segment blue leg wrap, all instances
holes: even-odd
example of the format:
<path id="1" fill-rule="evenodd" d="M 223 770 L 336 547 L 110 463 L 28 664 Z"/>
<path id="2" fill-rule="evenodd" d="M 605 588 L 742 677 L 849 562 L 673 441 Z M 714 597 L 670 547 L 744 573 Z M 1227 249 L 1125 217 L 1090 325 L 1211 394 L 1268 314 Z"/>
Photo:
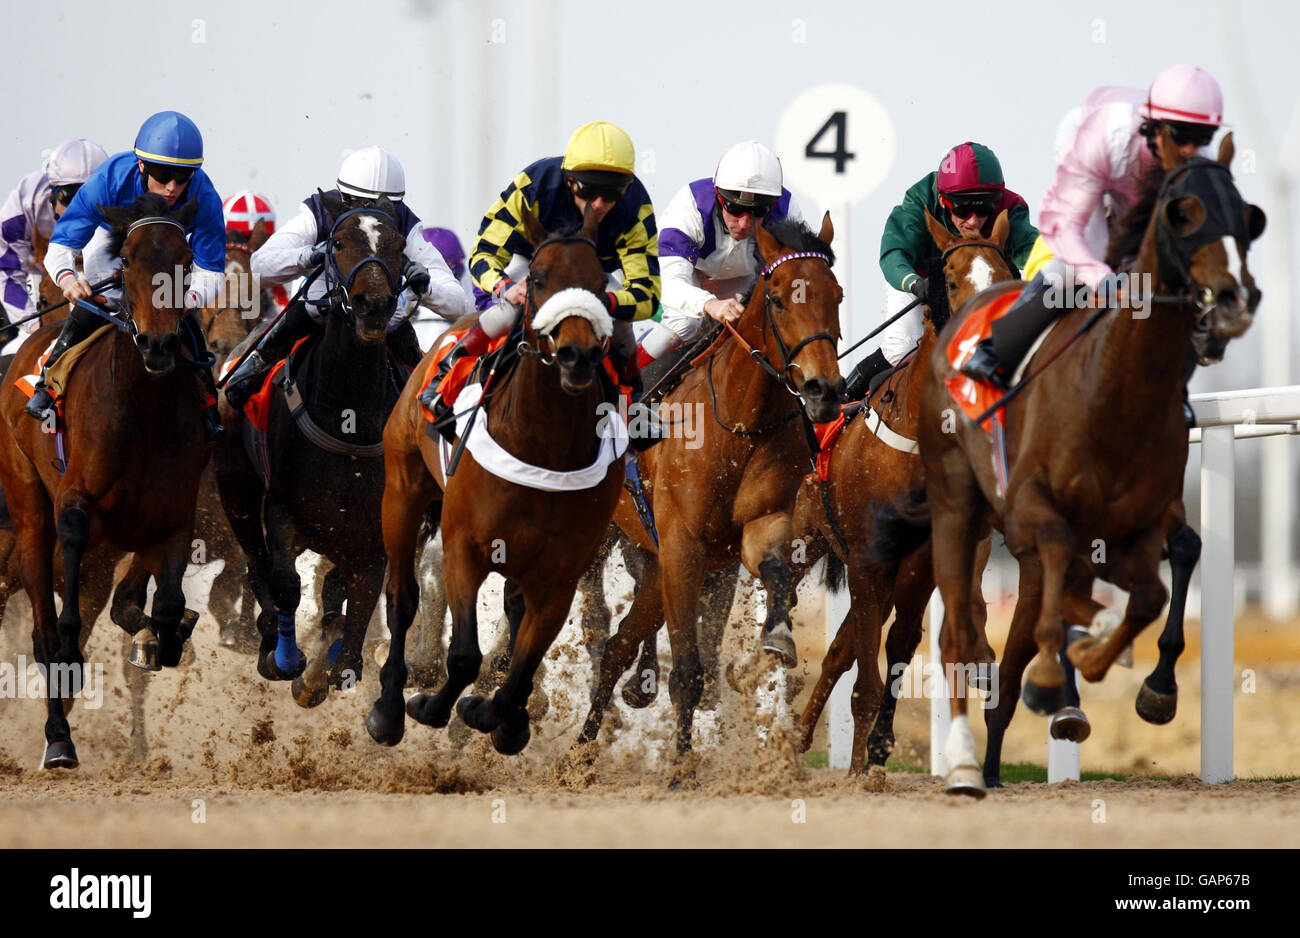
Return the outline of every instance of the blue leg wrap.
<path id="1" fill-rule="evenodd" d="M 278 639 L 275 654 L 276 667 L 287 672 L 296 668 L 303 657 L 296 643 L 294 615 L 277 612 L 277 623 Z"/>

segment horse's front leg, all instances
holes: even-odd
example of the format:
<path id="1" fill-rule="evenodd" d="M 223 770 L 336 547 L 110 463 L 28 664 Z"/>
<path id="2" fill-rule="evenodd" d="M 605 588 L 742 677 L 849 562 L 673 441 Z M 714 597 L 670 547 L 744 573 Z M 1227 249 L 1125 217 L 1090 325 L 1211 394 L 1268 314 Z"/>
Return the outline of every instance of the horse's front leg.
<path id="1" fill-rule="evenodd" d="M 291 680 L 303 673 L 307 662 L 296 642 L 296 612 L 301 596 L 301 581 L 296 569 L 296 528 L 288 506 L 268 499 L 265 510 L 265 528 L 270 567 L 267 585 L 274 604 L 277 636 L 275 649 L 264 660 L 264 668 L 273 680 Z"/>
<path id="2" fill-rule="evenodd" d="M 1159 565 L 1164 546 L 1160 528 L 1151 528 L 1122 551 L 1111 550 L 1106 567 L 1106 579 L 1130 593 L 1123 621 L 1106 639 L 1085 638 L 1069 646 L 1068 656 L 1085 679 L 1091 682 L 1100 681 L 1123 650 L 1129 646 L 1140 632 L 1161 613 L 1169 594 L 1159 578 Z"/>
<path id="3" fill-rule="evenodd" d="M 1157 725 L 1167 723 L 1173 719 L 1177 706 L 1177 686 L 1175 674 L 1175 665 L 1185 646 L 1183 630 L 1184 615 L 1188 586 L 1201 552 L 1201 538 L 1189 525 L 1180 521 L 1168 535 L 1167 546 L 1172 572 L 1172 593 L 1165 627 L 1158 640 L 1159 660 L 1155 669 L 1145 680 L 1136 699 L 1136 711 L 1143 720 Z"/>
<path id="4" fill-rule="evenodd" d="M 186 610 L 183 589 L 183 577 L 189 558 L 192 541 L 192 528 L 188 526 L 171 534 L 157 553 L 154 566 L 157 586 L 153 601 L 150 618 L 158 640 L 158 662 L 165 667 L 175 667 L 180 663 L 181 655 L 197 621 L 197 614 Z"/>
<path id="5" fill-rule="evenodd" d="M 745 523 L 742 536 L 742 560 L 749 572 L 763 582 L 767 595 L 767 616 L 763 627 L 762 648 L 776 655 L 787 668 L 794 668 L 798 662 L 789 610 L 789 597 L 792 575 L 787 556 L 792 537 L 792 523 L 789 513 L 775 512 Z"/>

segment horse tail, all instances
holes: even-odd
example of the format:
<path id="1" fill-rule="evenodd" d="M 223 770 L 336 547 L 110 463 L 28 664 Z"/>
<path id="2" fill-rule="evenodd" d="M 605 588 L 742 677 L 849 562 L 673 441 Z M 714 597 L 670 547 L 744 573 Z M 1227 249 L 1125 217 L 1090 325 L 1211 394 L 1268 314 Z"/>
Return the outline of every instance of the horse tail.
<path id="1" fill-rule="evenodd" d="M 438 498 L 433 500 L 427 509 L 421 522 L 417 537 L 417 544 L 424 544 L 433 540 L 438 535 L 442 505 L 442 499 Z"/>
<path id="2" fill-rule="evenodd" d="M 924 486 L 919 486 L 900 499 L 888 503 L 875 514 L 875 536 L 868 555 L 868 563 L 890 570 L 897 570 L 903 559 L 926 543 L 931 535 L 931 516 Z"/>
<path id="3" fill-rule="evenodd" d="M 826 560 L 822 583 L 825 588 L 830 591 L 839 591 L 845 588 L 847 569 L 846 565 L 832 549 L 826 553 Z"/>

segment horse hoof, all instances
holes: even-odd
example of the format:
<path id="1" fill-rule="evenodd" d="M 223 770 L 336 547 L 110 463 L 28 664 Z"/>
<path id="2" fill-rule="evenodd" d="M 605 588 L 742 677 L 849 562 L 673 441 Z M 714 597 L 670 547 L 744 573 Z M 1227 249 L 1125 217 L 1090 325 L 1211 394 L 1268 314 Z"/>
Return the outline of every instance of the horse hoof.
<path id="1" fill-rule="evenodd" d="M 795 643 L 788 624 L 781 623 L 764 633 L 762 644 L 762 649 L 777 656 L 786 668 L 795 668 L 798 664 L 798 658 Z"/>
<path id="2" fill-rule="evenodd" d="M 74 769 L 78 767 L 79 763 L 73 743 L 69 740 L 48 743 L 42 763 L 42 769 Z"/>
<path id="3" fill-rule="evenodd" d="M 1155 691 L 1144 681 L 1139 691 L 1135 703 L 1137 713 L 1146 722 L 1157 725 L 1163 725 L 1168 723 L 1175 717 L 1177 705 L 1177 689 L 1171 694 L 1166 694 Z"/>
<path id="4" fill-rule="evenodd" d="M 426 706 L 433 700 L 433 695 L 421 693 L 415 693 L 407 701 L 405 707 L 407 715 L 418 723 L 435 728 L 442 728 L 446 726 L 450 717 L 449 712 L 445 717 L 439 718 L 437 714 L 429 715 L 425 713 Z"/>
<path id="5" fill-rule="evenodd" d="M 306 656 L 300 655 L 297 665 L 293 668 L 287 671 L 280 669 L 275 659 L 275 651 L 270 651 L 262 660 L 263 667 L 258 671 L 269 680 L 276 681 L 287 681 L 299 677 L 305 670 L 307 663 Z"/>
<path id="6" fill-rule="evenodd" d="M 1049 721 L 1049 731 L 1052 738 L 1077 743 L 1081 743 L 1089 737 L 1091 729 L 1089 721 L 1083 711 L 1076 707 L 1068 706 L 1054 713 Z"/>
<path id="7" fill-rule="evenodd" d="M 981 772 L 977 766 L 960 766 L 949 771 L 946 777 L 945 792 L 952 795 L 962 795 L 978 799 L 984 798 L 987 794 Z"/>
<path id="8" fill-rule="evenodd" d="M 1022 690 L 1022 699 L 1025 705 L 1030 711 L 1040 715 L 1052 715 L 1066 706 L 1064 684 L 1053 687 L 1042 687 L 1026 680 Z"/>
<path id="9" fill-rule="evenodd" d="M 395 746 L 401 741 L 404 735 L 404 722 L 402 718 L 393 719 L 385 714 L 375 705 L 371 709 L 364 722 L 368 733 L 375 742 L 388 746 Z"/>
<path id="10" fill-rule="evenodd" d="M 302 676 L 294 678 L 291 687 L 291 693 L 294 700 L 299 706 L 308 709 L 318 706 L 328 698 L 329 692 L 328 685 L 321 687 L 308 687 Z"/>
<path id="11" fill-rule="evenodd" d="M 146 626 L 135 633 L 131 645 L 128 658 L 130 664 L 147 671 L 160 671 L 162 667 L 160 661 L 159 644 L 153 630 Z"/>
<path id="12" fill-rule="evenodd" d="M 191 636 L 199 620 L 199 612 L 188 608 L 184 608 L 180 621 L 177 627 L 177 635 L 182 643 L 187 642 Z"/>
<path id="13" fill-rule="evenodd" d="M 491 739 L 494 749 L 502 755 L 516 755 L 524 749 L 529 741 L 531 735 L 530 722 L 525 720 L 520 728 L 516 730 L 512 730 L 503 724 L 491 732 Z"/>
<path id="14" fill-rule="evenodd" d="M 486 698 L 478 695 L 470 695 L 457 700 L 456 709 L 458 714 L 466 725 L 481 732 L 493 732 L 500 728 L 500 722 L 493 713 Z"/>
<path id="15" fill-rule="evenodd" d="M 621 692 L 622 699 L 626 705 L 634 709 L 643 709 L 650 706 L 656 700 L 658 683 L 657 674 L 651 685 L 653 690 L 645 691 L 642 686 L 645 680 L 639 680 L 637 675 L 634 675 L 625 682 Z"/>

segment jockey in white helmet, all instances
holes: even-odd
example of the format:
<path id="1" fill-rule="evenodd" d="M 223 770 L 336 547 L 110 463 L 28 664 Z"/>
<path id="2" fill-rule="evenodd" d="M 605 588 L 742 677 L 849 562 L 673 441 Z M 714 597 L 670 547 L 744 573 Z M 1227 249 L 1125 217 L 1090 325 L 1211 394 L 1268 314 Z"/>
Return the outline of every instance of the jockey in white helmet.
<path id="1" fill-rule="evenodd" d="M 751 288 L 762 265 L 754 240 L 754 225 L 802 217 L 783 183 L 781 163 L 772 150 L 752 140 L 731 146 L 719 160 L 714 176 L 697 180 L 679 189 L 661 216 L 659 243 L 662 318 L 647 333 L 639 345 L 638 363 L 642 367 L 697 335 L 703 315 L 721 322 L 734 322 L 744 310 L 736 297 Z"/>
<path id="2" fill-rule="evenodd" d="M 450 322 L 471 311 L 471 303 L 436 248 L 423 237 L 423 225 L 404 200 L 406 189 L 404 169 L 395 156 L 376 145 L 351 152 L 342 162 L 337 179 L 337 188 L 323 194 L 340 199 L 345 209 L 367 206 L 384 197 L 393 203 L 396 224 L 406 237 L 403 273 L 419 302 Z M 277 230 L 252 257 L 252 273 L 265 284 L 285 283 L 308 273 L 323 260 L 326 239 L 335 221 L 319 191 L 305 199 L 298 215 Z M 239 407 L 257 390 L 265 373 L 288 352 L 296 340 L 318 329 L 323 321 L 320 312 L 306 301 L 320 299 L 326 287 L 319 279 L 310 286 L 305 298 L 289 304 L 280 318 L 262 337 L 258 346 L 227 379 L 226 399 L 234 407 Z M 422 353 L 407 314 L 414 304 L 399 301 L 389 328 L 388 345 L 409 368 L 419 363 Z"/>

